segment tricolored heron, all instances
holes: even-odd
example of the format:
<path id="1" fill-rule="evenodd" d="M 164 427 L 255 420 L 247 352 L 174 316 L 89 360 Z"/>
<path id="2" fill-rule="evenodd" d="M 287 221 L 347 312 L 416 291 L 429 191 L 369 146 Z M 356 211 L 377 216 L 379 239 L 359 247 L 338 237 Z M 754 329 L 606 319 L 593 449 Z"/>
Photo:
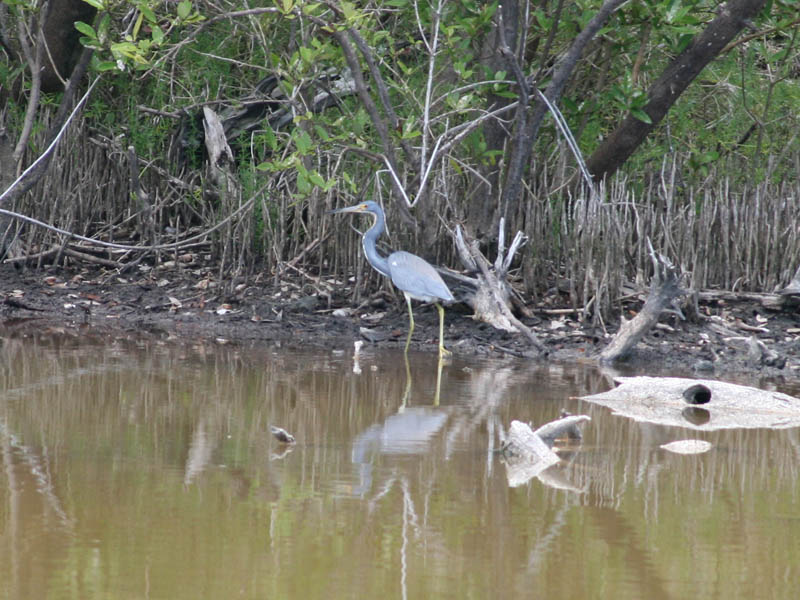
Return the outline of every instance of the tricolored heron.
<path id="1" fill-rule="evenodd" d="M 404 352 L 408 351 L 415 324 L 411 303 L 412 299 L 434 303 L 439 313 L 439 358 L 450 353 L 444 347 L 443 337 L 444 323 L 444 310 L 440 303 L 454 301 L 454 297 L 434 267 L 420 257 L 405 251 L 395 251 L 386 258 L 377 253 L 376 240 L 385 230 L 385 220 L 384 213 L 380 206 L 373 201 L 367 201 L 356 205 L 331 211 L 331 213 L 369 213 L 374 217 L 373 224 L 363 235 L 362 239 L 364 252 L 369 263 L 380 273 L 391 278 L 393 284 L 403 292 L 408 306 L 410 327 Z"/>

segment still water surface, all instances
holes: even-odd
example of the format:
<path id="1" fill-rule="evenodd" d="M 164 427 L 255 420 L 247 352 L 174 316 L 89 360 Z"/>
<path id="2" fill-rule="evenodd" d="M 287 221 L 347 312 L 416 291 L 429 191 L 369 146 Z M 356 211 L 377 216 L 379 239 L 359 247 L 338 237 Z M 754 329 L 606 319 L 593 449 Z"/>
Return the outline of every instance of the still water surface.
<path id="1" fill-rule="evenodd" d="M 800 587 L 800 437 L 797 430 L 739 430 L 704 433 L 634 423 L 574 397 L 610 388 L 609 376 L 592 369 L 456 358 L 442 367 L 437 401 L 437 362 L 434 354 L 411 354 L 408 373 L 401 352 L 363 352 L 357 366 L 350 352 L 297 353 L 283 350 L 92 343 L 61 335 L 25 339 L 3 338 L 0 348 L 0 597 L 16 599 L 381 598 L 796 598 Z M 589 416 L 582 445 L 562 462 L 522 486 L 510 488 L 496 433 L 515 419 L 541 424 L 556 418 L 562 408 Z M 687 437 L 709 440 L 715 449 L 703 455 L 679 456 L 660 450 L 660 444 Z M 295 447 L 283 447 L 268 433 L 270 424 L 282 426 L 298 438 Z"/>

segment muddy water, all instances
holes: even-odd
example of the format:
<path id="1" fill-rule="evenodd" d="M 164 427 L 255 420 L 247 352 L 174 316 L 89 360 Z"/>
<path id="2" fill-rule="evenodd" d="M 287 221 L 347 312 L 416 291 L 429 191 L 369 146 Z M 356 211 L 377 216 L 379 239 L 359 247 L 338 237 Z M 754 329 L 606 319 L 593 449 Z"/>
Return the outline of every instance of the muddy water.
<path id="1" fill-rule="evenodd" d="M 637 424 L 571 397 L 607 389 L 609 379 L 598 371 L 500 361 L 452 360 L 437 377 L 435 354 L 412 354 L 407 372 L 401 353 L 364 353 L 355 365 L 351 353 L 298 354 L 276 349 L 257 351 L 202 346 L 179 348 L 46 337 L 4 340 L 0 349 L 0 598 L 64 598 L 582 598 L 795 598 L 800 584 L 800 437 L 797 430 L 703 433 Z M 582 446 L 564 455 L 564 461 L 518 487 L 509 488 L 506 466 L 495 452 L 498 429 L 517 419 L 539 424 L 557 417 L 561 409 L 591 415 Z M 672 455 L 658 448 L 662 443 L 694 436 L 714 443 L 714 450 L 697 456 Z M 297 437 L 296 446 L 284 447 L 268 434 L 269 424 L 281 425 Z"/>

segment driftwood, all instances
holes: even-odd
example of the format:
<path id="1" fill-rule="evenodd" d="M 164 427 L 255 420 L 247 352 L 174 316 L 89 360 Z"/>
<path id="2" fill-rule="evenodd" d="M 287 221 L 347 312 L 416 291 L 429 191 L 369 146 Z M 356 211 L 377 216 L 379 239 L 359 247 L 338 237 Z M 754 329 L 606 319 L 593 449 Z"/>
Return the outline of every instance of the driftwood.
<path id="1" fill-rule="evenodd" d="M 582 435 L 579 426 L 580 423 L 591 420 L 588 416 L 584 415 L 574 416 L 562 411 L 561 417 L 557 420 L 547 423 L 533 432 L 551 449 L 557 439 L 568 439 L 574 441 L 581 441 Z"/>
<path id="2" fill-rule="evenodd" d="M 620 385 L 612 390 L 580 398 L 583 400 L 611 408 L 614 413 L 637 421 L 706 431 L 736 428 L 765 428 L 778 429 L 800 427 L 800 399 L 782 393 L 733 384 L 719 381 L 664 377 L 620 377 L 615 379 Z"/>
<path id="3" fill-rule="evenodd" d="M 507 279 L 509 269 L 517 251 L 526 243 L 526 237 L 521 232 L 517 233 L 507 251 L 505 247 L 504 218 L 499 222 L 498 250 L 495 262 L 492 266 L 479 249 L 477 241 L 467 242 L 461 227 L 457 226 L 455 234 L 456 247 L 462 263 L 474 277 L 458 276 L 459 281 L 467 284 L 472 289 L 463 299 L 474 311 L 473 318 L 487 323 L 498 329 L 513 332 L 522 332 L 539 354 L 546 354 L 546 349 L 533 332 L 516 318 L 510 307 L 514 293 Z M 444 276 L 453 276 L 451 272 L 443 271 Z"/>
<path id="4" fill-rule="evenodd" d="M 591 419 L 584 415 L 574 416 L 570 415 L 544 425 L 535 431 L 528 425 L 516 420 L 512 421 L 501 448 L 507 469 L 507 477 L 510 487 L 516 487 L 525 483 L 534 477 L 541 477 L 546 470 L 560 462 L 562 458 L 552 449 L 556 439 L 565 438 L 580 439 L 579 424 Z"/>
<path id="5" fill-rule="evenodd" d="M 721 302 L 751 302 L 760 304 L 765 310 L 778 311 L 797 308 L 800 304 L 800 283 L 793 281 L 777 293 L 742 292 L 724 291 L 701 291 L 697 293 L 698 300 L 706 303 Z"/>
<path id="6" fill-rule="evenodd" d="M 798 268 L 789 284 L 778 293 L 783 296 L 795 296 L 800 295 L 800 266 Z"/>
<path id="7" fill-rule="evenodd" d="M 601 363 L 611 363 L 629 357 L 635 346 L 650 329 L 655 326 L 662 312 L 671 305 L 674 300 L 686 292 L 680 287 L 678 269 L 664 256 L 654 251 L 648 240 L 650 247 L 650 253 L 654 268 L 654 273 L 650 291 L 647 300 L 639 313 L 631 320 L 622 319 L 620 329 L 609 344 L 601 351 L 599 358 Z"/>
<path id="8" fill-rule="evenodd" d="M 279 84 L 279 78 L 271 74 L 255 84 L 252 95 L 241 98 L 219 101 L 217 113 L 228 145 L 234 148 L 241 136 L 267 127 L 273 131 L 284 131 L 293 124 L 295 115 L 304 112 L 318 113 L 340 102 L 341 98 L 355 94 L 355 82 L 349 69 L 344 69 L 339 72 L 332 70 L 327 71 L 300 90 L 297 98 L 287 98 Z M 182 114 L 158 113 L 166 116 L 179 119 L 179 124 L 174 133 L 169 153 L 170 159 L 179 168 L 189 167 L 192 158 L 198 158 L 205 144 L 204 133 L 205 110 L 199 110 Z"/>

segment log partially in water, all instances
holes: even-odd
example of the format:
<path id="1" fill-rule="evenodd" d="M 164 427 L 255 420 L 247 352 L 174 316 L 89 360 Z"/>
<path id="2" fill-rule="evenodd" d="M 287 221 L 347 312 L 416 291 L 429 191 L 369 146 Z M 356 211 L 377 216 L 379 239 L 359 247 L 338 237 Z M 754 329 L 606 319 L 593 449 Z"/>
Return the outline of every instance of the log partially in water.
<path id="1" fill-rule="evenodd" d="M 548 423 L 538 428 L 534 433 L 551 449 L 557 439 L 567 439 L 575 441 L 581 441 L 582 435 L 579 426 L 582 423 L 590 420 L 590 417 L 583 415 L 570 415 L 566 413 L 562 413 L 562 418 Z"/>
<path id="2" fill-rule="evenodd" d="M 555 440 L 561 438 L 580 439 L 580 433 L 577 428 L 580 423 L 591 420 L 589 416 L 582 415 L 568 416 L 546 424 L 535 431 L 528 425 L 517 420 L 512 421 L 503 444 L 502 450 L 506 465 L 509 486 L 516 487 L 525 483 L 534 477 L 542 475 L 544 471 L 560 462 L 561 458 L 552 450 Z"/>
<path id="3" fill-rule="evenodd" d="M 778 392 L 759 389 L 720 381 L 665 377 L 642 377 L 615 377 L 620 385 L 612 390 L 579 398 L 587 401 L 611 408 L 615 414 L 628 417 L 638 421 L 670 426 L 676 426 L 706 431 L 736 428 L 765 428 L 778 429 L 800 427 L 800 399 Z"/>

